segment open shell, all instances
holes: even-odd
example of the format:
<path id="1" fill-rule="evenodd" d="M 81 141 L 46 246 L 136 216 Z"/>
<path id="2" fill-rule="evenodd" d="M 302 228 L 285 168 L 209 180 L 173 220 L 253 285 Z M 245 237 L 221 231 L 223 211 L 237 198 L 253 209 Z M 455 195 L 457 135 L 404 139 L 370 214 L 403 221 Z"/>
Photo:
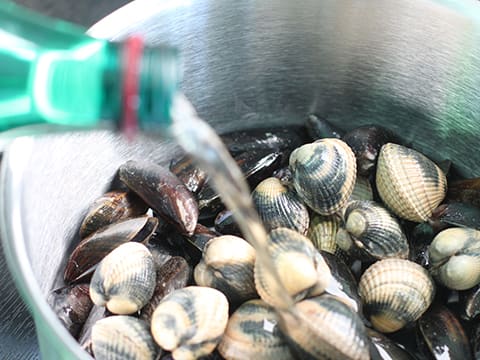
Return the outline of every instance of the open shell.
<path id="1" fill-rule="evenodd" d="M 96 270 L 92 278 L 90 285 L 90 296 L 95 305 L 100 306 L 106 306 L 108 310 L 113 313 L 122 315 L 135 313 L 143 307 L 151 299 L 155 287 L 156 277 L 155 267 L 152 255 L 144 245 L 130 242 L 121 245 L 104 258 Z"/>
<path id="2" fill-rule="evenodd" d="M 379 194 L 384 202 L 396 215 L 407 220 L 418 222 L 424 222 L 431 216 L 433 211 L 442 201 L 446 195 L 447 185 L 447 181 L 445 176 L 441 169 L 433 162 L 422 154 L 412 149 L 392 143 L 388 143 L 382 147 L 379 155 L 376 176 L 376 183 Z"/>
<path id="3" fill-rule="evenodd" d="M 151 331 L 155 341 L 165 350 L 171 351 L 174 359 L 192 360 L 211 353 L 220 341 L 227 325 L 228 317 L 228 302 L 225 296 L 218 290 L 205 287 L 192 286 L 173 291 L 162 300 L 152 315 Z"/>
<path id="4" fill-rule="evenodd" d="M 433 300 L 435 291 L 434 282 L 425 269 L 419 265 L 408 260 L 398 259 L 385 259 L 375 263 L 368 268 L 361 277 L 359 284 L 359 294 L 362 299 L 365 311 L 375 329 L 381 332 L 387 333 L 397 331 L 409 323 L 417 320 L 428 308 Z"/>
<path id="5" fill-rule="evenodd" d="M 293 185 L 300 198 L 312 209 L 322 215 L 331 215 L 343 208 L 351 195 L 355 184 L 356 172 L 356 162 L 354 154 L 347 144 L 337 139 L 329 138 L 316 141 L 316 142 L 303 145 L 292 152 L 289 163 L 293 176 Z"/>

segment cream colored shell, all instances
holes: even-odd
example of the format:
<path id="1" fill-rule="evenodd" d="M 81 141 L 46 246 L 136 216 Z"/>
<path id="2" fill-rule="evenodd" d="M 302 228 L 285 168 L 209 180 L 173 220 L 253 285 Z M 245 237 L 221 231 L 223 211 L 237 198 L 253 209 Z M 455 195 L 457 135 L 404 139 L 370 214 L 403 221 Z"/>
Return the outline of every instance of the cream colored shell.
<path id="1" fill-rule="evenodd" d="M 378 191 L 380 196 L 384 202 L 396 215 L 407 220 L 418 222 L 424 222 L 431 216 L 433 211 L 442 201 L 446 195 L 447 185 L 447 181 L 445 175 L 439 167 L 429 159 L 422 154 L 412 149 L 392 143 L 387 143 L 381 149 L 377 165 L 376 182 Z"/>

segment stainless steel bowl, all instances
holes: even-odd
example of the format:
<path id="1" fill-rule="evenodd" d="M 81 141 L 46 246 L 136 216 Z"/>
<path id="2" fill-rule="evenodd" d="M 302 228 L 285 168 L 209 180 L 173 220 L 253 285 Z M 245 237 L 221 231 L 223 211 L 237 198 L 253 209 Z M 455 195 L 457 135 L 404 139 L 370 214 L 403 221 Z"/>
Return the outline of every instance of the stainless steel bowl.
<path id="1" fill-rule="evenodd" d="M 137 0 L 104 19 L 90 30 L 92 35 L 117 39 L 132 33 L 142 33 L 151 44 L 167 42 L 178 46 L 183 52 L 185 73 L 183 89 L 201 115 L 219 130 L 302 122 L 308 112 L 315 111 L 343 128 L 370 123 L 382 124 L 401 134 L 406 141 L 435 160 L 450 159 L 464 176 L 480 176 L 477 148 L 480 124 L 480 3 L 476 1 L 382 0 L 359 1 L 347 0 L 306 0 L 299 2 L 284 0 L 227 2 L 209 1 Z M 165 162 L 177 151 L 173 144 L 145 138 L 130 144 L 108 131 L 20 138 L 10 144 L 3 155 L 0 200 L 2 238 L 9 265 L 21 294 L 30 307 L 35 320 L 42 354 L 44 359 L 85 359 L 89 358 L 62 326 L 46 303 L 46 294 L 61 282 L 60 276 L 81 218 L 91 202 L 107 188 L 119 164 L 130 158 L 147 158 Z"/>

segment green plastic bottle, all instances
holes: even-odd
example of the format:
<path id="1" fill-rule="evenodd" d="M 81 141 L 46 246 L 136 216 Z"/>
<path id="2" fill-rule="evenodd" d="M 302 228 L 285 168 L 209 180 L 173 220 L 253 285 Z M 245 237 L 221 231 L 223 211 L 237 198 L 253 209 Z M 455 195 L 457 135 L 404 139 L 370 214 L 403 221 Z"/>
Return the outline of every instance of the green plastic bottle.
<path id="1" fill-rule="evenodd" d="M 178 51 L 173 47 L 163 46 L 152 48 L 145 46 L 140 38 L 132 37 L 119 44 L 86 36 L 83 29 L 69 23 L 44 17 L 12 3 L 3 2 L 0 11 L 0 131 L 30 124 L 46 123 L 86 128 L 112 126 L 131 132 L 139 128 L 145 131 L 161 130 L 171 122 L 170 111 L 172 100 L 178 88 L 181 76 Z"/>

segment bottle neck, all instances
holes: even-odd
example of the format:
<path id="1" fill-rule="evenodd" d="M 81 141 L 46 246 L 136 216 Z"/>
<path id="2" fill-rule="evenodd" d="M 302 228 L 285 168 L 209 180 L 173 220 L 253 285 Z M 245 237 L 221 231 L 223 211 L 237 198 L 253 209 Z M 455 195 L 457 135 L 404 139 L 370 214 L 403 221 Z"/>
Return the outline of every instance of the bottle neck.
<path id="1" fill-rule="evenodd" d="M 108 47 L 109 57 L 105 67 L 103 83 L 104 91 L 104 97 L 102 115 L 103 119 L 113 119 L 119 128 L 128 135 L 136 133 L 139 129 L 146 132 L 155 131 L 165 131 L 171 123 L 171 108 L 174 96 L 178 90 L 181 77 L 180 63 L 178 50 L 168 46 L 146 47 L 141 39 L 137 37 L 132 37 L 121 43 L 110 43 Z"/>

